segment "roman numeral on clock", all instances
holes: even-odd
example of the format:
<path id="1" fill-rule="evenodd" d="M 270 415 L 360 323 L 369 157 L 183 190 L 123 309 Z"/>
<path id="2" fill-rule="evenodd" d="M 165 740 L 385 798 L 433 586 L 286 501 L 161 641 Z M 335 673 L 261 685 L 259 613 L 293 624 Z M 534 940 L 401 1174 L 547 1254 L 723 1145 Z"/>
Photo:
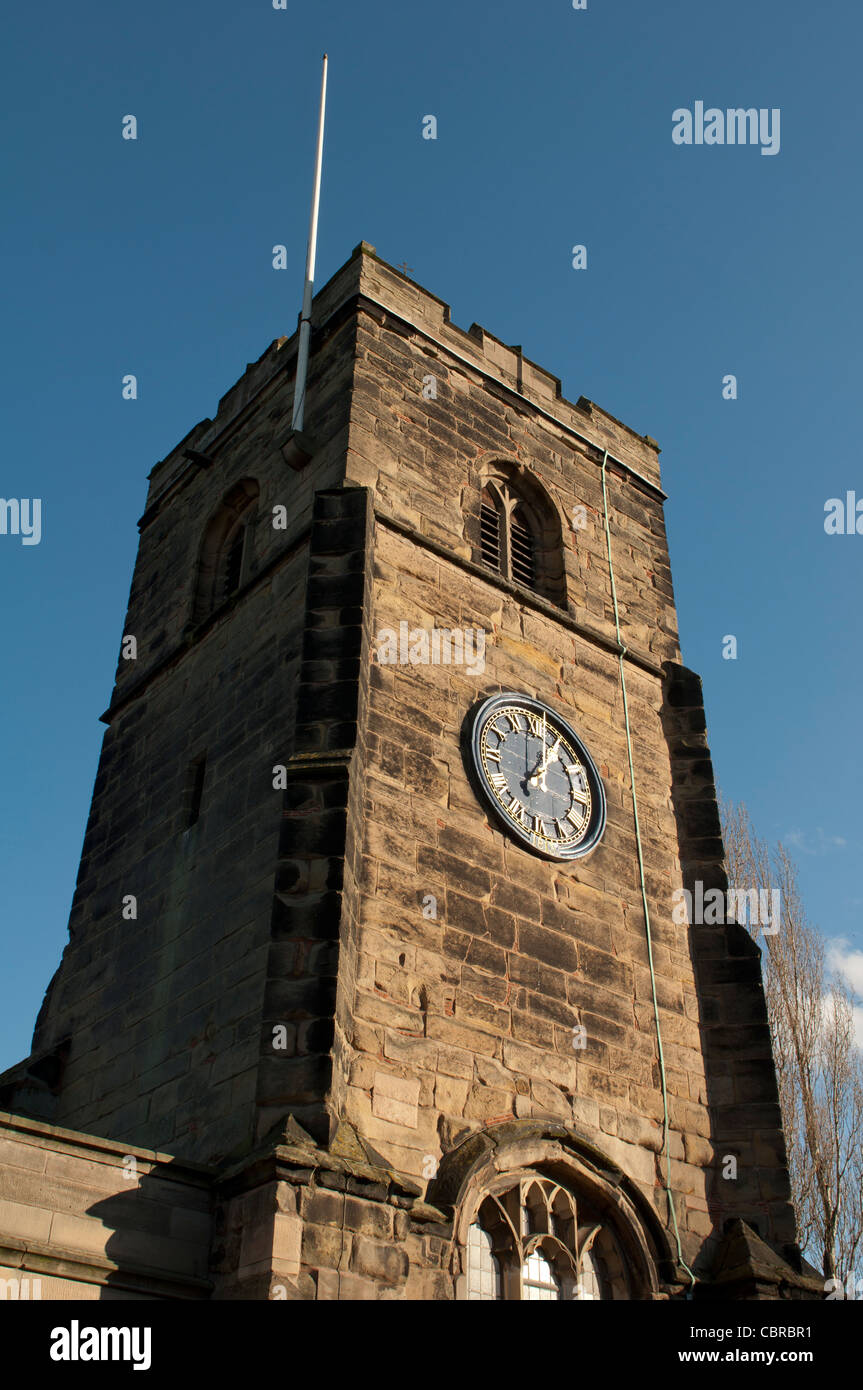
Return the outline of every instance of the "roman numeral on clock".
<path id="1" fill-rule="evenodd" d="M 506 776 L 500 773 L 492 773 L 488 775 L 490 783 L 496 791 L 501 791 L 507 787 L 507 780 Z"/>

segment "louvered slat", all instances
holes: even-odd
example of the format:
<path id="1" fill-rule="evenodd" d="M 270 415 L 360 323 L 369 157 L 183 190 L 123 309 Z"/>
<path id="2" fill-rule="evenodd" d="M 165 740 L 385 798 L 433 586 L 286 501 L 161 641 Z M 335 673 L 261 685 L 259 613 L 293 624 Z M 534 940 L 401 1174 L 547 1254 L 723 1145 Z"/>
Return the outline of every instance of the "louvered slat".
<path id="1" fill-rule="evenodd" d="M 510 525 L 511 557 L 512 579 L 531 588 L 535 587 L 535 557 L 532 537 L 528 529 L 513 516 Z"/>
<path id="2" fill-rule="evenodd" d="M 480 514 L 481 556 L 483 562 L 496 570 L 500 571 L 500 519 L 497 510 L 488 504 L 481 503 Z"/>

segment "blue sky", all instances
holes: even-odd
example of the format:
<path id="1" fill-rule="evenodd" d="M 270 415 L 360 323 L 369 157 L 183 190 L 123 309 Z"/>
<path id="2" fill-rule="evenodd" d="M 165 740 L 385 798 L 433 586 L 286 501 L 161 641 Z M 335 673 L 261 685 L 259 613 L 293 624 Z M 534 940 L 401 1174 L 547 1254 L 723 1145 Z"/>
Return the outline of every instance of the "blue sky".
<path id="1" fill-rule="evenodd" d="M 1 496 L 42 498 L 41 544 L 0 534 L 3 762 L 0 804 L 0 898 L 4 930 L 0 1068 L 26 1055 L 37 1008 L 61 953 L 131 578 L 146 475 L 276 336 L 294 331 L 301 292 L 321 52 L 331 57 L 317 284 L 323 284 L 363 237 L 451 305 L 457 324 L 478 322 L 561 377 L 566 397 L 585 395 L 661 444 L 672 564 L 685 662 L 703 675 L 714 764 L 725 795 L 747 802 L 760 835 L 795 848 L 808 907 L 827 935 L 861 950 L 859 709 L 862 659 L 857 614 L 863 536 L 826 536 L 824 502 L 863 486 L 857 426 L 860 375 L 859 11 L 836 0 L 735 0 L 709 8 L 684 0 L 593 0 L 580 12 L 568 0 L 404 6 L 388 0 L 272 8 L 272 2 L 70 6 L 53 1 L 8 12 L 2 62 L 4 176 Z M 674 145 L 671 112 L 701 100 L 710 106 L 781 109 L 781 148 L 772 158 L 755 147 Z M 139 400 L 121 400 L 121 377 L 138 375 Z M 273 244 L 288 246 L 288 271 L 272 270 Z M 571 269 L 572 245 L 588 246 L 587 270 Z M 137 116 L 139 140 L 121 139 L 122 117 Z M 737 375 L 739 399 L 722 400 L 722 377 Z M 421 139 L 424 115 L 437 115 L 438 140 Z M 738 637 L 738 660 L 722 660 L 724 635 Z"/>

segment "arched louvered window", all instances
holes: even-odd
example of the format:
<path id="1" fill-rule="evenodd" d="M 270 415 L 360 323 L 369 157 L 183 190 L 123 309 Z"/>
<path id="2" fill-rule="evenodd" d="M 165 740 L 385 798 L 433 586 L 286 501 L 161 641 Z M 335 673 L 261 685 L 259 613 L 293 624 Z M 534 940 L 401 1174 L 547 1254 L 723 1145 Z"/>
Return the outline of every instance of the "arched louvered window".
<path id="1" fill-rule="evenodd" d="M 255 502 L 259 494 L 258 484 L 253 479 L 244 479 L 230 490 L 206 527 L 200 550 L 194 603 L 193 622 L 200 622 L 238 591 L 249 577 L 252 565 L 252 520 Z"/>
<path id="2" fill-rule="evenodd" d="M 523 502 L 504 481 L 497 479 L 488 483 L 482 493 L 480 512 L 481 557 L 483 562 L 507 578 L 531 588 L 536 587 L 536 547 L 535 526 Z"/>
<path id="3" fill-rule="evenodd" d="M 480 498 L 479 521 L 479 560 L 507 580 L 533 590 L 556 603 L 562 603 L 565 591 L 559 520 L 547 501 L 544 506 L 541 491 L 534 483 L 529 498 L 501 474 L 487 479 Z"/>

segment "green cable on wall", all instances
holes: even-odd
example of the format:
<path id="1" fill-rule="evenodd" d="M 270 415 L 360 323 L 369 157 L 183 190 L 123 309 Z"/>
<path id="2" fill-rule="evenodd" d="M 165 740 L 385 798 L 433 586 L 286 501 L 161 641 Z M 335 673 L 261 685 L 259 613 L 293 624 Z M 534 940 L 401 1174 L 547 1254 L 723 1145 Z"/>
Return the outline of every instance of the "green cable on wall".
<path id="1" fill-rule="evenodd" d="M 624 659 L 627 650 L 622 641 L 617 597 L 612 558 L 606 479 L 607 449 L 603 455 L 601 473 L 604 516 L 609 571 L 615 623 L 629 765 L 635 830 L 641 892 L 645 924 L 659 1060 L 664 1117 L 663 1123 L 665 1168 L 665 1188 L 677 1246 L 678 1262 L 690 1277 L 690 1293 L 697 1280 L 683 1258 L 680 1236 L 670 1181 L 669 1118 L 667 1084 L 657 998 L 649 911 L 646 888 L 642 844 L 638 811 L 631 734 L 625 676 Z"/>

